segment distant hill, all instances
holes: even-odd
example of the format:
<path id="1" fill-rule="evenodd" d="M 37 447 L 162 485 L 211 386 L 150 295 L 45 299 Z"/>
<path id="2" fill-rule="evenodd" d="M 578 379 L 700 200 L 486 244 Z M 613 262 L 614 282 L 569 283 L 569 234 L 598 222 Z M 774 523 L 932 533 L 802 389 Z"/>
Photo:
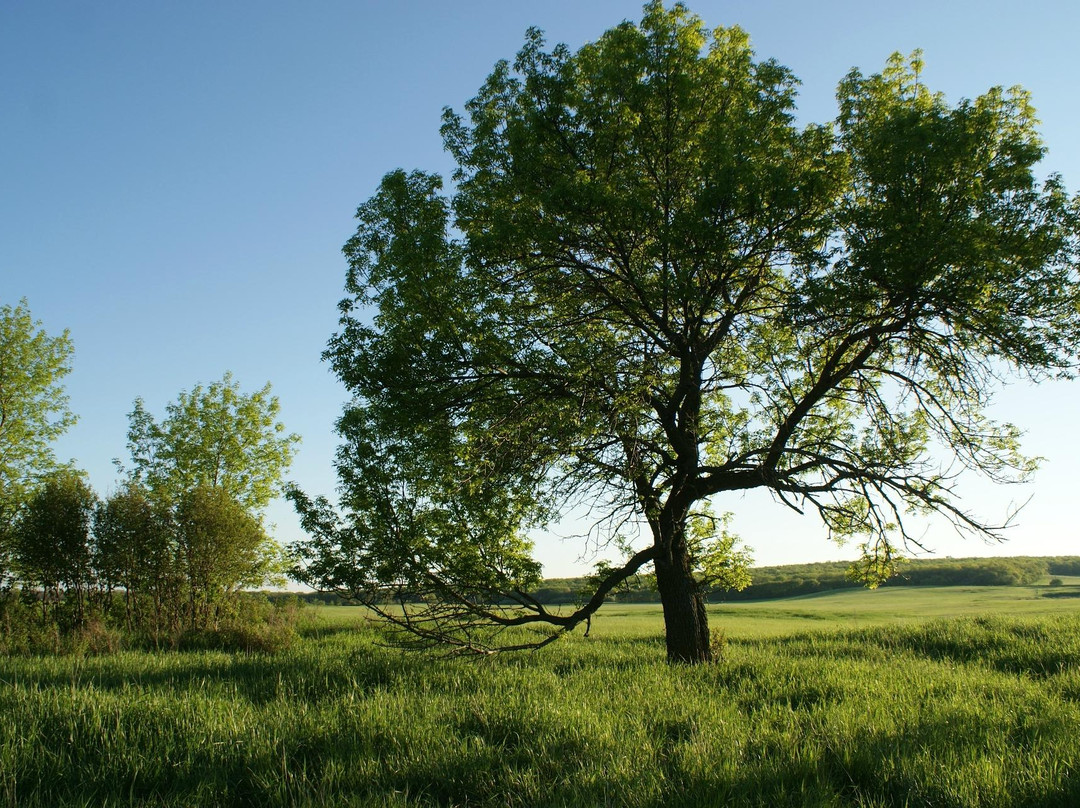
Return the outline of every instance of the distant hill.
<path id="1" fill-rule="evenodd" d="M 902 565 L 899 573 L 881 586 L 1020 586 L 1044 583 L 1058 576 L 1080 576 L 1080 556 L 1017 557 L 912 559 Z M 862 585 L 847 578 L 849 562 L 819 562 L 809 564 L 757 567 L 751 570 L 751 585 L 740 591 L 712 591 L 709 596 L 709 602 L 723 602 L 777 599 L 841 589 L 857 588 Z M 573 604 L 580 602 L 590 580 L 585 577 L 547 579 L 531 594 L 544 605 Z M 652 574 L 635 576 L 609 597 L 611 601 L 626 603 L 660 602 Z M 347 603 L 334 593 L 299 593 L 304 601 L 331 604 Z"/>
<path id="2" fill-rule="evenodd" d="M 1032 585 L 1057 576 L 1080 576 L 1080 556 L 913 559 L 903 564 L 898 574 L 882 586 L 995 586 Z M 775 599 L 861 586 L 847 577 L 849 562 L 820 562 L 808 564 L 758 567 L 751 570 L 751 585 L 740 591 L 714 591 L 708 596 L 711 602 Z M 574 603 L 586 585 L 588 578 L 548 578 L 533 594 L 542 602 L 550 604 Z M 657 602 L 659 598 L 650 575 L 642 575 L 614 594 L 612 599 L 619 602 Z"/>

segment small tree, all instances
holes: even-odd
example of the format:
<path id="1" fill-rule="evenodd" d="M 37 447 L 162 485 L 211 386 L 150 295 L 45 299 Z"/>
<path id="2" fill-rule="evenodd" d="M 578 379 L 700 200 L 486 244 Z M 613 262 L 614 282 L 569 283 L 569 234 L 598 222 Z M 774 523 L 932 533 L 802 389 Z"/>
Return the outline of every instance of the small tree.
<path id="1" fill-rule="evenodd" d="M 280 547 L 265 533 L 259 513 L 280 490 L 282 476 L 295 454 L 299 436 L 287 433 L 277 417 L 281 406 L 268 384 L 254 393 L 244 394 L 229 372 L 221 381 L 180 393 L 176 401 L 166 405 L 166 416 L 158 423 L 138 398 L 129 417 L 128 446 L 131 456 L 130 468 L 116 462 L 126 474 L 130 490 L 145 491 L 146 504 L 127 503 L 146 518 L 145 507 L 167 510 L 171 515 L 179 601 L 175 605 L 192 627 L 207 627 L 238 588 L 268 583 L 279 565 Z M 156 569 L 155 593 L 174 592 L 166 563 L 166 554 Z"/>
<path id="2" fill-rule="evenodd" d="M 0 306 L 0 565 L 3 563 L 3 544 L 19 509 L 42 478 L 58 466 L 49 444 L 76 422 L 70 410 L 61 380 L 71 371 L 72 342 L 67 331 L 56 337 L 50 337 L 32 317 L 24 298 L 14 309 L 9 305 Z M 0 566 L 0 582 L 6 573 Z"/>
<path id="3" fill-rule="evenodd" d="M 47 613 L 50 603 L 56 604 L 62 599 L 69 602 L 75 624 L 81 623 L 85 615 L 88 596 L 94 583 L 94 573 L 91 561 L 90 526 L 97 498 L 81 473 L 70 470 L 62 470 L 50 475 L 21 511 L 14 532 L 14 553 L 19 576 L 24 585 L 40 589 L 43 614 Z"/>
<path id="4" fill-rule="evenodd" d="M 178 562 L 187 591 L 189 624 L 193 628 L 206 628 L 215 623 L 228 599 L 241 588 L 261 586 L 275 579 L 280 567 L 280 550 L 265 533 L 260 522 L 223 489 L 203 485 L 196 487 L 181 498 L 176 511 Z"/>
<path id="5" fill-rule="evenodd" d="M 430 173 L 393 171 L 357 213 L 358 229 L 344 249 L 349 262 L 340 328 L 324 355 L 354 396 L 337 425 L 343 442 L 336 461 L 346 516 L 340 523 L 326 502 L 293 495 L 314 538 L 300 549 L 302 580 L 378 602 L 389 591 L 427 593 L 433 605 L 389 615 L 423 642 L 447 642 L 476 651 L 539 645 L 587 620 L 620 582 L 651 565 L 663 606 L 669 660 L 694 663 L 711 657 L 700 560 L 717 572 L 725 566 L 690 529 L 703 504 L 761 488 L 787 506 L 818 513 L 833 537 L 864 542 L 864 570 L 872 580 L 888 575 L 898 550 L 914 540 L 904 526 L 911 514 L 941 513 L 962 530 L 997 538 L 999 525 L 963 510 L 953 490 L 954 468 L 971 468 L 999 481 L 1024 480 L 1036 465 L 1019 451 L 1019 430 L 985 414 L 995 383 L 1008 376 L 1035 379 L 1074 373 L 1080 348 L 1080 200 L 1069 199 L 1058 176 L 1038 184 L 1032 170 L 1044 153 L 1027 93 L 997 89 L 952 106 L 925 86 L 920 58 L 894 56 L 879 75 L 852 71 L 838 86 L 839 115 L 833 124 L 798 127 L 793 120 L 796 78 L 775 60 L 758 61 L 738 28 L 709 31 L 683 7 L 650 2 L 640 25 L 625 22 L 575 52 L 561 45 L 549 51 L 535 29 L 512 65 L 501 61 L 462 116 L 446 111 L 442 137 L 457 164 L 452 195 Z M 571 614 L 553 613 L 528 595 L 539 574 L 526 536 L 577 501 L 601 510 L 615 535 L 627 521 L 639 524 L 646 537 L 600 579 L 588 600 Z M 542 628 L 541 637 L 503 641 L 477 632 L 480 626 Z"/>
<path id="6" fill-rule="evenodd" d="M 174 520 L 171 511 L 164 502 L 152 498 L 147 490 L 130 483 L 98 505 L 94 515 L 94 565 L 105 589 L 122 588 L 125 608 L 125 621 L 129 629 L 135 626 L 148 628 L 156 635 L 168 625 L 170 614 L 177 609 L 180 591 Z M 152 610 L 144 615 L 144 604 Z"/>

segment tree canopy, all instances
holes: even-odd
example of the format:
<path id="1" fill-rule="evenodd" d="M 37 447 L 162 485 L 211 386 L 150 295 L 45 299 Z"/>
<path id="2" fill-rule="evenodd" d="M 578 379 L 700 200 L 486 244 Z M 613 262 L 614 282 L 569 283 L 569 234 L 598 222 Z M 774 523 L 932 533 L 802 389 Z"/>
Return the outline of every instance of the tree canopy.
<path id="1" fill-rule="evenodd" d="M 541 32 L 532 29 L 514 63 L 500 62 L 462 115 L 446 110 L 441 134 L 457 166 L 449 194 L 437 175 L 394 170 L 357 212 L 358 230 L 344 248 L 349 263 L 340 324 L 324 355 L 353 395 L 337 426 L 343 441 L 337 456 L 343 516 L 326 501 L 292 492 L 312 537 L 299 551 L 303 581 L 366 600 L 418 639 L 476 651 L 540 645 L 588 620 L 619 581 L 652 564 L 664 609 L 669 659 L 696 663 L 710 658 L 700 559 L 710 543 L 708 505 L 745 489 L 767 488 L 781 504 L 818 513 L 833 537 L 861 541 L 867 579 L 885 575 L 898 550 L 914 540 L 904 526 L 910 514 L 942 513 L 960 529 L 994 537 L 999 526 L 962 509 L 953 489 L 956 472 L 969 468 L 1001 481 L 1025 479 L 1036 465 L 1020 452 L 1018 428 L 989 418 L 986 409 L 998 381 L 1013 375 L 1033 380 L 1074 373 L 1080 341 L 1077 270 L 1080 204 L 1054 175 L 1039 183 L 1033 173 L 1044 152 L 1026 92 L 996 88 L 953 104 L 924 85 L 922 60 L 893 55 L 879 74 L 853 70 L 839 83 L 836 121 L 802 126 L 794 119 L 797 79 L 775 60 L 757 60 L 740 28 L 709 30 L 685 8 L 652 2 L 638 25 L 626 21 L 575 52 L 561 45 L 547 51 Z M 599 510 L 608 539 L 645 528 L 622 562 L 607 569 L 585 605 L 567 614 L 549 610 L 526 594 L 539 575 L 527 536 L 577 501 Z M 394 611 L 383 605 L 394 594 L 426 597 L 428 606 Z M 534 639 L 497 632 L 516 625 L 536 628 Z"/>
<path id="2" fill-rule="evenodd" d="M 58 336 L 47 335 L 40 321 L 34 321 L 25 298 L 15 306 L 0 305 L 0 542 L 12 523 L 20 506 L 25 503 L 36 485 L 57 466 L 50 444 L 75 423 L 76 419 L 69 409 L 62 381 L 71 371 L 72 342 L 67 329 Z"/>
<path id="3" fill-rule="evenodd" d="M 62 592 L 66 594 L 73 611 L 72 617 L 75 623 L 81 622 L 94 577 L 89 539 L 92 516 L 98 499 L 80 472 L 65 468 L 50 474 L 21 509 L 14 528 L 14 556 L 22 585 L 40 589 L 42 610 L 60 603 Z"/>
<path id="4" fill-rule="evenodd" d="M 244 394 L 229 372 L 222 379 L 207 386 L 196 384 L 190 392 L 182 391 L 176 401 L 166 405 L 166 416 L 159 424 L 148 411 L 142 399 L 137 399 L 129 416 L 128 447 L 131 454 L 131 467 L 126 469 L 129 479 L 177 502 L 185 494 L 201 486 L 221 489 L 251 512 L 261 510 L 280 491 L 283 475 L 294 457 L 300 436 L 286 433 L 284 425 L 277 419 L 280 405 L 269 384 L 251 394 Z"/>
<path id="5" fill-rule="evenodd" d="M 177 559 L 189 600 L 189 618 L 193 627 L 212 623 L 212 608 L 238 589 L 248 586 L 260 586 L 277 579 L 280 548 L 265 533 L 262 523 L 222 488 L 201 485 L 184 494 L 176 510 Z"/>

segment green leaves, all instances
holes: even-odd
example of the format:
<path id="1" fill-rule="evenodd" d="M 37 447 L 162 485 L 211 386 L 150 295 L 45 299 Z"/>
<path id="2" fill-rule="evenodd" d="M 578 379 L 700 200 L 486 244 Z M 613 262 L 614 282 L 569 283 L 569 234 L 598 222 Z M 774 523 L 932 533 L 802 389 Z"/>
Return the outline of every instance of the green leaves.
<path id="1" fill-rule="evenodd" d="M 1073 365 L 1077 347 L 1075 330 L 1063 325 L 1075 315 L 1078 218 L 1056 177 L 1040 189 L 1031 171 L 1043 154 L 1029 98 L 1022 90 L 994 88 L 977 99 L 949 107 L 941 95 L 931 95 L 919 81 L 920 61 L 916 53 L 906 64 L 895 54 L 884 72 L 865 79 L 855 71 L 840 85 L 840 141 L 850 159 L 851 183 L 836 216 L 845 246 L 834 278 L 845 301 L 865 300 L 862 316 L 905 312 L 922 323 L 938 322 L 944 331 L 939 339 L 920 340 L 915 346 L 923 353 L 936 353 L 945 345 L 999 360 L 1025 372 L 1060 371 Z"/>
<path id="2" fill-rule="evenodd" d="M 50 599 L 55 599 L 62 586 L 77 603 L 76 611 L 81 612 L 84 597 L 92 582 L 92 575 L 89 537 L 91 522 L 97 498 L 80 473 L 66 468 L 49 475 L 20 512 L 14 531 L 14 558 L 22 581 L 29 586 L 38 587 L 43 591 L 43 609 Z"/>
<path id="3" fill-rule="evenodd" d="M 281 552 L 264 532 L 261 522 L 221 488 L 200 485 L 187 492 L 179 501 L 176 512 L 177 559 L 195 607 L 194 620 L 212 604 L 241 588 L 264 585 L 273 576 L 276 557 Z M 205 625 L 210 622 L 204 617 L 200 624 Z"/>
<path id="4" fill-rule="evenodd" d="M 719 517 L 714 515 L 707 500 L 700 509 L 687 518 L 687 529 L 690 558 L 701 586 L 713 590 L 742 590 L 751 584 L 750 568 L 753 563 L 749 547 L 739 547 L 740 539 L 728 529 L 733 514 L 726 513 Z"/>
<path id="5" fill-rule="evenodd" d="M 106 560 L 126 587 L 165 601 L 194 628 L 213 625 L 219 606 L 239 589 L 283 582 L 284 551 L 264 530 L 260 511 L 282 491 L 282 477 L 295 453 L 299 435 L 287 434 L 278 417 L 280 406 L 269 385 L 245 395 L 229 372 L 221 381 L 205 386 L 198 384 L 166 406 L 166 417 L 158 423 L 138 398 L 129 417 L 128 445 L 132 466 L 126 469 L 127 489 L 109 500 L 100 517 L 102 547 Z M 130 562 L 132 552 L 145 552 L 142 569 L 132 569 Z"/>
<path id="6" fill-rule="evenodd" d="M 282 475 L 291 462 L 300 439 L 298 435 L 285 433 L 285 428 L 277 419 L 280 406 L 268 383 L 258 391 L 245 395 L 229 372 L 222 379 L 207 386 L 197 385 L 189 392 L 182 390 L 176 401 L 166 405 L 166 417 L 158 424 L 148 412 L 142 399 L 137 399 L 129 416 L 128 446 L 132 459 L 132 467 L 126 471 L 133 482 L 144 484 L 167 500 L 175 502 L 185 493 L 201 486 L 220 488 L 249 511 L 260 511 L 280 490 Z"/>
<path id="7" fill-rule="evenodd" d="M 57 464 L 49 444 L 74 424 L 77 418 L 70 412 L 62 380 L 71 370 L 72 342 L 66 330 L 56 337 L 49 336 L 38 321 L 34 322 L 25 299 L 14 307 L 6 304 L 0 307 L 0 545 L 4 533 L 35 485 L 48 473 L 56 469 Z"/>

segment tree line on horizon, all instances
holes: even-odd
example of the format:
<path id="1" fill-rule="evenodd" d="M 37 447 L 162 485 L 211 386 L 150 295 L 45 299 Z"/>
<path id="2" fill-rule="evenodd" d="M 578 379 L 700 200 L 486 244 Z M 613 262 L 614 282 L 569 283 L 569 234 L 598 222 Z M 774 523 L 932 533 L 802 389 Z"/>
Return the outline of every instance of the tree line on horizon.
<path id="1" fill-rule="evenodd" d="M 894 576 L 881 583 L 880 587 L 1031 586 L 1047 580 L 1053 588 L 1064 584 L 1060 577 L 1080 577 L 1080 556 L 1012 556 L 1008 557 L 930 558 L 906 560 Z M 746 585 L 715 587 L 706 594 L 710 603 L 774 600 L 845 589 L 865 588 L 865 584 L 852 574 L 850 561 L 826 561 L 789 565 L 750 567 L 745 570 Z M 557 606 L 578 605 L 594 580 L 592 576 L 546 578 L 528 594 L 543 604 Z M 645 574 L 630 579 L 608 596 L 613 603 L 660 603 L 653 576 Z M 354 605 L 349 600 L 334 592 L 305 592 L 294 595 L 307 603 L 327 605 Z M 1064 589 L 1062 595 L 1070 595 L 1074 590 Z"/>
<path id="2" fill-rule="evenodd" d="M 1016 556 L 929 559 L 907 559 L 891 577 L 881 583 L 880 587 L 932 586 L 1030 586 L 1055 576 L 1080 576 L 1080 556 L 1062 556 L 1044 557 Z M 706 594 L 710 603 L 779 599 L 842 589 L 861 588 L 866 585 L 852 575 L 850 562 L 838 561 L 789 565 L 754 567 L 748 570 L 749 582 L 743 588 L 715 588 Z M 583 591 L 587 591 L 589 577 L 547 578 L 531 594 L 539 601 L 548 604 L 573 604 L 579 602 Z M 642 574 L 611 594 L 611 601 L 623 603 L 649 603 L 660 602 L 652 577 Z"/>

